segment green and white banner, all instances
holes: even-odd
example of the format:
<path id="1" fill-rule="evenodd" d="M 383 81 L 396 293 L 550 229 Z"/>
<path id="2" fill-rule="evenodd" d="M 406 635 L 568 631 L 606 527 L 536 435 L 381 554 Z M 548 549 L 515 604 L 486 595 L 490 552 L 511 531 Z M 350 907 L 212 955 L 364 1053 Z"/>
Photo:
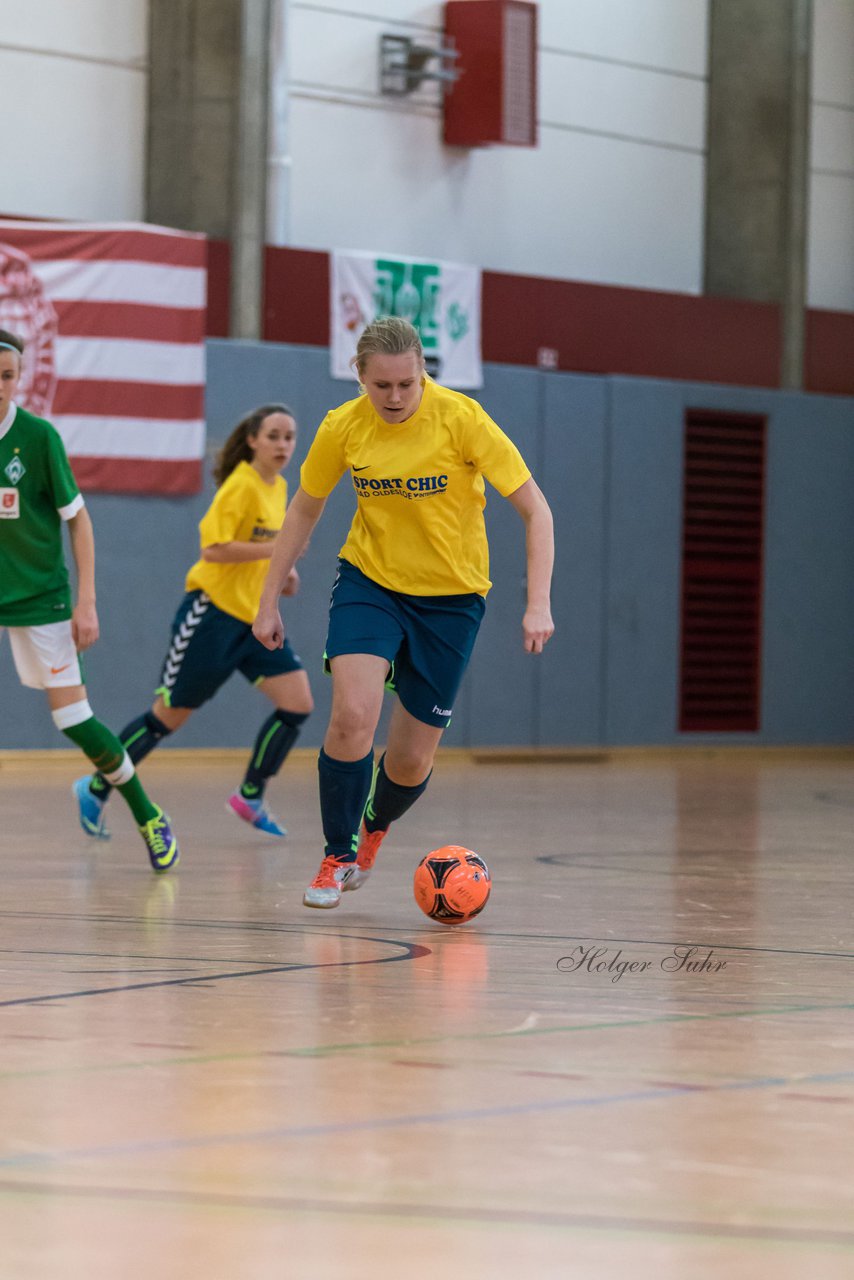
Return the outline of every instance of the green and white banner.
<path id="1" fill-rule="evenodd" d="M 369 252 L 335 252 L 332 256 L 331 285 L 331 373 L 334 378 L 356 379 L 350 362 L 356 352 L 357 341 L 364 327 L 379 315 L 397 315 L 410 320 L 420 333 L 428 372 L 442 384 L 457 389 L 474 389 L 483 386 L 481 355 L 481 274 L 478 268 L 452 263 L 412 258 L 383 256 Z"/>

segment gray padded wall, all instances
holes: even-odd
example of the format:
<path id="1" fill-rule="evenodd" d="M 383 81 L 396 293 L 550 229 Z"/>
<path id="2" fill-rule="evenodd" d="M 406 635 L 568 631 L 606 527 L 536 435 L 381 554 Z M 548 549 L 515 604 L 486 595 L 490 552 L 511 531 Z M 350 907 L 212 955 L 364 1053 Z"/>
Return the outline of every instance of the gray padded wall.
<path id="1" fill-rule="evenodd" d="M 490 575 L 493 585 L 488 596 L 486 613 L 466 681 L 472 701 L 471 741 L 481 746 L 522 745 L 535 742 L 539 683 L 538 661 L 523 651 L 521 625 L 525 601 L 524 526 L 515 510 L 487 484 L 486 521 L 490 547 Z M 511 436 L 535 474 L 540 428 L 538 375 L 530 370 L 496 366 L 491 370 L 487 385 L 476 396 L 492 418 Z"/>
<path id="2" fill-rule="evenodd" d="M 778 398 L 770 431 L 767 472 L 762 736 L 771 743 L 815 742 L 844 744 L 854 742 L 854 405 L 850 400 L 793 395 Z"/>
<path id="3" fill-rule="evenodd" d="M 790 393 L 637 379 L 611 379 L 609 438 L 607 662 L 605 676 L 605 744 L 750 743 L 849 743 L 854 741 L 854 590 L 854 400 Z M 683 429 L 686 408 L 765 414 L 768 418 L 763 606 L 763 635 L 760 732 L 753 734 L 679 734 L 677 727 Z"/>
<path id="4" fill-rule="evenodd" d="M 493 586 L 480 639 L 445 742 L 459 746 L 675 744 L 681 742 L 845 743 L 854 741 L 854 501 L 854 400 L 746 389 L 542 372 L 488 365 L 480 401 L 520 446 L 555 512 L 557 550 L 554 609 L 558 631 L 542 659 L 521 650 L 524 564 L 523 525 L 509 504 L 487 487 Z M 766 506 L 762 728 L 757 735 L 681 735 L 676 731 L 683 419 L 686 407 L 765 413 L 769 419 Z M 213 492 L 207 465 L 205 492 L 187 500 L 90 495 L 87 501 L 96 529 L 101 640 L 86 658 L 89 695 L 97 715 L 117 729 L 150 704 L 187 568 L 198 553 L 198 522 Z M 302 430 L 287 479 L 293 490 L 305 450 L 326 409 L 346 399 L 355 387 L 329 378 L 327 350 L 214 340 L 208 344 L 207 414 L 211 457 L 241 413 L 263 401 L 287 399 Z M 319 746 L 328 714 L 331 682 L 319 671 L 335 560 L 356 501 L 342 477 L 300 567 L 302 590 L 283 610 L 293 644 L 306 662 L 318 709 L 305 726 L 301 745 Z M 174 746 L 249 746 L 268 708 L 265 698 L 236 677 L 171 740 Z M 0 647 L 0 749 L 60 746 L 42 694 L 19 688 L 6 639 Z"/>
<path id="5" fill-rule="evenodd" d="M 607 389 L 604 380 L 573 375 L 553 377 L 526 369 L 490 369 L 481 400 L 520 448 L 554 511 L 556 552 L 553 600 L 556 634 L 542 656 L 526 655 L 521 646 L 521 623 L 526 598 L 524 526 L 511 506 L 489 490 L 487 512 L 493 583 L 486 616 L 472 664 L 470 684 L 476 716 L 472 733 L 472 745 L 591 745 L 601 741 L 602 621 L 604 574 L 604 497 Z"/>

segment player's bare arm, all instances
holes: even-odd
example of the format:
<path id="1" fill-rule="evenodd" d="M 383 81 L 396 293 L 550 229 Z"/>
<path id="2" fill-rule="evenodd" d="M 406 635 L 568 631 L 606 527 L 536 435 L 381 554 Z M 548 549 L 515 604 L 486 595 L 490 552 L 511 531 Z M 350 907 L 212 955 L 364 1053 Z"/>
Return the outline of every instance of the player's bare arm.
<path id="1" fill-rule="evenodd" d="M 233 541 L 222 543 L 212 543 L 202 548 L 201 555 L 202 560 L 214 563 L 247 563 L 271 558 L 273 547 L 273 540 L 265 542 Z"/>
<path id="2" fill-rule="evenodd" d="M 284 639 L 284 629 L 278 607 L 278 598 L 288 583 L 297 561 L 303 553 L 325 506 L 325 499 L 312 498 L 300 486 L 288 506 L 284 522 L 275 540 L 271 560 L 253 629 L 254 636 L 270 650 L 281 647 Z"/>
<path id="3" fill-rule="evenodd" d="M 87 509 L 83 506 L 68 522 L 70 540 L 77 578 L 77 597 L 71 619 L 73 639 L 77 650 L 83 652 L 96 642 L 99 636 L 99 625 L 96 608 L 94 563 L 95 563 L 94 533 Z"/>
<path id="4" fill-rule="evenodd" d="M 280 594 L 286 597 L 291 597 L 296 595 L 300 587 L 300 578 L 296 569 L 292 569 L 288 575 Z"/>
<path id="5" fill-rule="evenodd" d="M 524 648 L 527 652 L 540 653 L 554 631 L 550 605 L 550 589 L 554 558 L 554 538 L 552 514 L 544 495 L 532 477 L 507 498 L 524 521 L 526 532 L 527 577 L 527 606 L 522 622 Z"/>

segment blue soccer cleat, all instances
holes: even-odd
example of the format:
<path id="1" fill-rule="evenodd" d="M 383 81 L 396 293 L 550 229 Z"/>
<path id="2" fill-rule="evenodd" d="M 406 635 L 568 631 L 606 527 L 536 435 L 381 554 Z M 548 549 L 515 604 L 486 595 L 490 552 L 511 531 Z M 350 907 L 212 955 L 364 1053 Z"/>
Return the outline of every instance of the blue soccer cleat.
<path id="1" fill-rule="evenodd" d="M 287 836 L 287 831 L 280 821 L 269 812 L 261 798 L 254 800 L 248 799 L 239 792 L 234 792 L 226 802 L 226 808 L 247 823 L 265 834 L 283 838 Z"/>
<path id="2" fill-rule="evenodd" d="M 77 802 L 79 821 L 84 832 L 92 838 L 101 839 L 110 839 L 110 833 L 107 828 L 105 815 L 106 801 L 99 798 L 92 793 L 89 786 L 91 776 L 85 776 L 76 780 L 71 788 Z"/>

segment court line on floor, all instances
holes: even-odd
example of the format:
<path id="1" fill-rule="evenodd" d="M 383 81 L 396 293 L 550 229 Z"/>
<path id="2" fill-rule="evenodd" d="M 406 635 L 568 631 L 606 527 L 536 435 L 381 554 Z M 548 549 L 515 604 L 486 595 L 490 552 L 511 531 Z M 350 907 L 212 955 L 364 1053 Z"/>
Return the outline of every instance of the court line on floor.
<path id="1" fill-rule="evenodd" d="M 554 944 L 571 943 L 601 944 L 610 947 L 632 945 L 673 949 L 675 947 L 696 947 L 701 950 L 780 956 L 789 956 L 801 959 L 807 958 L 854 959 L 854 952 L 842 951 L 826 951 L 804 948 L 785 948 L 713 941 L 652 939 L 648 938 L 624 938 L 600 935 L 596 936 L 514 933 L 493 931 L 479 927 L 468 932 L 447 930 L 444 934 L 436 935 L 436 940 L 459 938 L 484 943 L 494 939 Z M 390 928 L 389 932 L 413 933 L 412 929 Z M 340 924 L 338 929 L 346 929 L 346 925 Z"/>
<path id="2" fill-rule="evenodd" d="M 564 1034 L 691 1022 L 711 1022 L 725 1019 L 769 1017 L 792 1014 L 831 1011 L 849 1011 L 854 1009 L 854 1002 L 840 1004 L 789 1006 L 764 1009 L 730 1010 L 709 1014 L 676 1014 L 634 1019 L 617 1019 L 593 1023 L 563 1024 L 552 1027 L 524 1027 L 492 1032 L 465 1033 L 436 1037 L 408 1038 L 385 1041 L 345 1043 L 290 1050 L 291 1055 L 312 1057 L 358 1049 L 397 1048 L 462 1041 L 529 1037 L 554 1034 Z"/>
<path id="3" fill-rule="evenodd" d="M 738 943 L 637 938 L 508 932 L 489 930 L 479 925 L 475 928 L 447 926 L 423 929 L 424 936 L 439 944 L 445 942 L 455 946 L 458 940 L 484 942 L 494 939 L 543 943 L 580 943 L 603 944 L 610 947 L 632 945 L 668 948 L 689 946 L 720 951 L 812 958 L 854 959 L 854 952 L 759 946 Z M 333 931 L 299 923 L 266 921 L 204 920 L 175 919 L 168 916 L 154 918 L 136 915 L 103 915 L 95 913 L 25 912 L 0 910 L 0 918 L 66 920 L 90 923 L 134 924 L 147 927 L 153 924 L 161 924 L 182 929 L 227 930 L 250 933 L 305 934 L 326 938 L 335 937 L 359 940 L 364 924 L 349 924 L 337 917 Z M 411 935 L 418 929 L 389 926 L 385 932 Z M 8 949 L 14 955 L 16 949 Z"/>
<path id="4" fill-rule="evenodd" d="M 245 978 L 260 977 L 305 970 L 332 969 L 379 965 L 417 959 L 431 954 L 430 949 L 420 944 L 364 936 L 361 940 L 401 948 L 404 954 L 369 959 L 315 963 L 292 963 L 234 972 L 210 974 L 197 973 L 188 977 L 76 990 L 35 996 L 18 997 L 0 1002 L 0 1008 L 24 1006 L 97 996 L 122 994 L 135 991 L 203 984 Z"/>
<path id="5" fill-rule="evenodd" d="M 130 1156 L 141 1157 L 162 1152 L 174 1152 L 352 1134 L 426 1126 L 442 1126 L 626 1104 L 679 1099 L 686 1100 L 737 1092 L 854 1081 L 854 1071 L 785 1077 L 769 1077 L 712 1084 L 702 1090 L 687 1090 L 680 1086 L 636 1090 L 612 1094 L 604 1094 L 440 1112 L 412 1113 L 322 1124 L 290 1125 L 268 1129 L 230 1133 L 225 1132 L 189 1137 L 174 1137 L 54 1151 L 21 1153 L 0 1158 L 0 1168 L 40 1167 L 77 1161 Z"/>
<path id="6" fill-rule="evenodd" d="M 415 1203 L 330 1201 L 296 1197 L 221 1193 L 168 1188 L 161 1189 L 36 1183 L 0 1178 L 0 1195 L 41 1198 L 88 1199 L 163 1205 L 169 1207 L 251 1211 L 402 1220 L 407 1219 L 503 1227 L 541 1227 L 618 1234 L 711 1238 L 718 1240 L 816 1246 L 854 1247 L 854 1232 L 842 1230 L 709 1221 L 661 1219 L 518 1209 L 511 1206 L 493 1209 L 487 1207 Z"/>
<path id="7" fill-rule="evenodd" d="M 266 965 L 272 965 L 276 962 L 269 959 L 256 959 L 245 956 L 231 960 L 221 955 L 212 956 L 191 954 L 173 955 L 150 952 L 72 950 L 68 948 L 0 948 L 0 956 L 50 957 L 69 960 L 92 959 L 110 960 L 127 964 L 134 961 L 145 961 L 152 965 L 183 964 L 249 964 L 262 968 Z M 317 936 L 327 939 L 333 936 L 348 942 L 357 942 L 366 939 L 348 935 L 333 935 L 326 933 Z M 383 939 L 391 945 L 400 946 L 405 945 L 397 940 Z M 112 972 L 108 968 L 92 972 Z"/>
<path id="8" fill-rule="evenodd" d="M 405 1049 L 463 1042 L 480 1042 L 509 1039 L 689 1023 L 707 1023 L 725 1019 L 740 1019 L 785 1016 L 804 1013 L 852 1011 L 854 1003 L 788 1006 L 765 1009 L 730 1010 L 711 1014 L 675 1014 L 654 1017 L 565 1024 L 549 1027 L 525 1027 L 489 1032 L 477 1032 L 429 1037 L 406 1037 L 389 1040 L 343 1043 L 238 1053 L 185 1055 L 141 1061 L 89 1064 L 76 1067 L 65 1066 L 40 1070 L 0 1071 L 0 1081 L 23 1078 L 158 1069 L 170 1066 L 188 1066 L 230 1062 L 250 1061 L 269 1056 L 304 1058 L 316 1058 L 373 1049 Z M 94 994 L 108 994 L 134 988 L 109 988 Z M 183 979 L 184 984 L 216 980 L 212 978 Z M 288 971 L 288 969 L 259 970 L 260 975 Z M 161 982 L 139 985 L 143 987 L 173 985 Z M 388 963 L 384 960 L 352 962 L 360 964 Z M 290 968 L 319 968 L 335 966 L 318 965 L 314 966 L 294 966 Z M 241 977 L 245 974 L 227 975 L 221 977 Z M 27 1000 L 6 1002 L 13 1005 Z M 57 996 L 42 999 L 61 999 Z"/>

